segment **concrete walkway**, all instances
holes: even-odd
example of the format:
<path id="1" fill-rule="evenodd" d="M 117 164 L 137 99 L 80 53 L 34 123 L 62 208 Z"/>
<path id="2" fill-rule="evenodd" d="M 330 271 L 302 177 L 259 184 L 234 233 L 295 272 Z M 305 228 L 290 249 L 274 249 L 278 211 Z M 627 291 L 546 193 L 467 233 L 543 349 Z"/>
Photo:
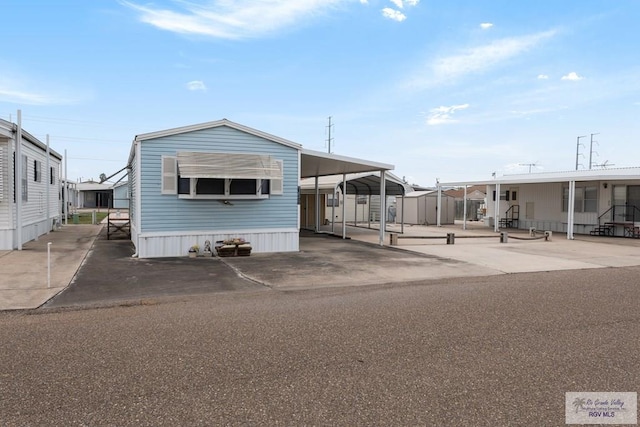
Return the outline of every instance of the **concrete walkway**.
<path id="1" fill-rule="evenodd" d="M 38 307 L 68 286 L 91 248 L 94 240 L 104 225 L 69 225 L 39 238 L 39 240 L 26 243 L 21 251 L 0 251 L 0 310 L 17 309 L 29 309 Z M 48 242 L 52 243 L 50 248 L 51 260 L 51 268 L 50 287 L 48 287 Z"/>
<path id="2" fill-rule="evenodd" d="M 511 236 L 506 243 L 500 243 L 499 234 L 484 225 L 471 224 L 465 231 L 459 224 L 439 227 L 431 226 L 405 226 L 404 238 L 399 239 L 399 245 L 394 247 L 415 252 L 471 263 L 477 266 L 492 269 L 496 273 L 515 273 L 634 266 L 640 265 L 640 239 L 628 239 L 616 237 L 599 237 L 579 235 L 573 240 L 568 240 L 565 233 L 554 233 L 550 241 L 540 240 L 526 240 L 529 236 L 525 230 L 505 230 Z M 351 238 L 372 243 L 379 243 L 378 230 L 349 227 L 348 234 Z M 456 235 L 455 244 L 447 246 L 445 238 L 448 232 Z M 438 236 L 443 238 L 437 239 L 411 239 L 410 236 Z M 387 230 L 400 232 L 400 225 L 390 225 Z M 483 239 L 476 236 L 492 236 Z M 390 243 L 387 236 L 386 245 Z"/>

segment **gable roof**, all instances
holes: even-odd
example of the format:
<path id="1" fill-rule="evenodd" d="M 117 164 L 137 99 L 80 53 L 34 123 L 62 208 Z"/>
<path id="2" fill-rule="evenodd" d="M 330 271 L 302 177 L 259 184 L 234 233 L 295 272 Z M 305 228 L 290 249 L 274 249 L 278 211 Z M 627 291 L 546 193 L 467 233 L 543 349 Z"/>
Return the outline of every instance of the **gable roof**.
<path id="1" fill-rule="evenodd" d="M 137 135 L 132 144 L 127 166 L 131 166 L 134 156 L 136 143 L 141 143 L 145 141 L 190 132 L 225 126 L 231 128 L 293 148 L 300 152 L 300 178 L 351 173 L 369 172 L 394 169 L 393 165 L 338 155 L 331 153 L 325 153 L 304 149 L 300 144 L 227 120 L 227 119 L 220 120 Z"/>
<path id="2" fill-rule="evenodd" d="M 211 129 L 224 126 L 281 144 L 293 148 L 300 150 L 301 149 L 301 145 L 291 141 L 239 124 L 225 119 L 197 124 L 175 128 L 159 131 L 137 135 L 134 141 L 138 142 L 186 133 L 202 130 Z"/>
<path id="3" fill-rule="evenodd" d="M 450 189 L 443 192 L 446 194 L 452 196 L 456 198 L 464 198 L 464 188 L 456 188 L 454 189 Z M 486 185 L 475 185 L 467 187 L 467 195 L 477 192 L 484 194 L 486 193 Z"/>

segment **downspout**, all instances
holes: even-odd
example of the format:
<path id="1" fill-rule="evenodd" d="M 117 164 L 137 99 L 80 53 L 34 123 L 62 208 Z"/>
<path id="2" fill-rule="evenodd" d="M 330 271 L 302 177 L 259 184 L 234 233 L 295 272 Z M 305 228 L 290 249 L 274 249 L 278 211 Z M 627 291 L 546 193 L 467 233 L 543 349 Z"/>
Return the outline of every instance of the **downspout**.
<path id="1" fill-rule="evenodd" d="M 140 148 L 141 143 L 138 141 L 134 141 L 134 156 L 133 163 L 136 167 L 135 172 L 136 177 L 135 184 L 135 192 L 136 206 L 137 206 L 135 214 L 136 220 L 136 225 L 137 229 L 135 246 L 136 252 L 131 256 L 135 258 L 139 257 L 140 240 L 140 236 L 142 232 L 141 215 L 142 206 L 141 203 L 141 167 L 140 163 L 141 147 Z"/>

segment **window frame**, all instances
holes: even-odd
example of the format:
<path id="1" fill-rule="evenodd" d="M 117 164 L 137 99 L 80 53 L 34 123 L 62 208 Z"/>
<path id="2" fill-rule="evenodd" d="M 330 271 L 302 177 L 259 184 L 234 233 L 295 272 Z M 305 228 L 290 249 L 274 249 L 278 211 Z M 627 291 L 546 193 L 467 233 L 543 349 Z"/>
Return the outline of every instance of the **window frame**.
<path id="1" fill-rule="evenodd" d="M 183 199 L 188 199 L 233 200 L 255 200 L 268 199 L 270 195 L 269 193 L 263 194 L 262 179 L 249 180 L 254 182 L 255 180 L 256 192 L 250 194 L 232 193 L 232 178 L 224 178 L 224 188 L 224 193 L 209 194 L 205 193 L 198 193 L 198 181 L 201 180 L 218 179 L 222 180 L 223 178 L 181 178 L 178 174 L 178 179 L 189 180 L 189 193 L 178 193 L 178 198 Z"/>
<path id="2" fill-rule="evenodd" d="M 161 155 L 161 194 L 166 195 L 176 195 L 181 199 L 199 199 L 222 200 L 230 199 L 237 200 L 262 200 L 274 195 L 282 195 L 284 187 L 283 183 L 285 179 L 241 179 L 244 181 L 254 181 L 256 190 L 255 193 L 234 193 L 232 181 L 233 183 L 234 178 L 181 178 L 177 160 L 177 156 L 167 155 Z M 208 194 L 198 192 L 198 184 L 199 180 L 208 180 L 211 179 L 224 179 L 224 192 L 216 194 Z M 282 169 L 284 165 L 283 160 L 274 159 Z M 166 185 L 173 181 L 175 185 Z M 277 185 L 278 181 L 283 184 Z"/>
<path id="3" fill-rule="evenodd" d="M 41 172 L 42 168 L 40 160 L 34 159 L 33 166 L 34 164 L 34 172 L 33 174 L 34 178 L 34 182 L 41 182 L 42 180 L 42 174 Z"/>
<path id="4" fill-rule="evenodd" d="M 574 202 L 574 213 L 598 213 L 598 204 L 599 200 L 598 195 L 598 185 L 582 185 L 575 187 Z M 561 212 L 568 212 L 569 192 L 569 186 L 562 186 L 562 197 Z M 591 193 L 592 196 L 595 191 L 595 198 L 588 198 L 587 194 Z"/>

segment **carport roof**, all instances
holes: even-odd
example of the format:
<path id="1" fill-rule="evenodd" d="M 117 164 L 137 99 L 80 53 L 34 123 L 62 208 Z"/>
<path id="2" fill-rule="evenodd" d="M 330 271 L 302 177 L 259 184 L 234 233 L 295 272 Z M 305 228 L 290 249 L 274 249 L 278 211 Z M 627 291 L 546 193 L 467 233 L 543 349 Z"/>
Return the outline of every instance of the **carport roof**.
<path id="1" fill-rule="evenodd" d="M 379 174 L 370 173 L 348 179 L 347 180 L 347 194 L 366 195 L 381 195 L 381 182 Z M 407 188 L 401 181 L 387 175 L 385 178 L 385 194 L 388 196 L 404 196 L 407 192 Z M 343 188 L 343 182 L 340 183 L 340 188 Z"/>
<path id="2" fill-rule="evenodd" d="M 300 178 L 309 178 L 319 176 L 350 174 L 355 173 L 393 170 L 394 166 L 392 165 L 338 155 L 330 153 L 317 152 L 312 150 L 302 149 L 301 154 Z"/>
<path id="3" fill-rule="evenodd" d="M 440 182 L 440 187 L 453 187 L 470 185 L 518 184 L 541 183 L 577 181 L 627 180 L 632 179 L 640 179 L 640 167 L 633 167 L 631 168 L 599 169 L 557 172 L 550 172 L 510 175 L 501 176 L 497 178 L 480 181 Z"/>
<path id="4" fill-rule="evenodd" d="M 380 177 L 379 172 L 365 172 L 367 173 L 349 174 L 346 175 L 347 185 L 347 193 L 361 195 L 380 195 Z M 410 187 L 402 182 L 399 178 L 388 172 L 385 175 L 385 191 L 387 195 L 404 195 L 411 191 Z M 332 193 L 338 186 L 342 189 L 342 175 L 333 175 L 331 176 L 321 176 L 318 180 L 318 188 L 324 193 Z M 301 189 L 307 192 L 315 190 L 315 178 L 306 178 L 301 181 Z"/>

